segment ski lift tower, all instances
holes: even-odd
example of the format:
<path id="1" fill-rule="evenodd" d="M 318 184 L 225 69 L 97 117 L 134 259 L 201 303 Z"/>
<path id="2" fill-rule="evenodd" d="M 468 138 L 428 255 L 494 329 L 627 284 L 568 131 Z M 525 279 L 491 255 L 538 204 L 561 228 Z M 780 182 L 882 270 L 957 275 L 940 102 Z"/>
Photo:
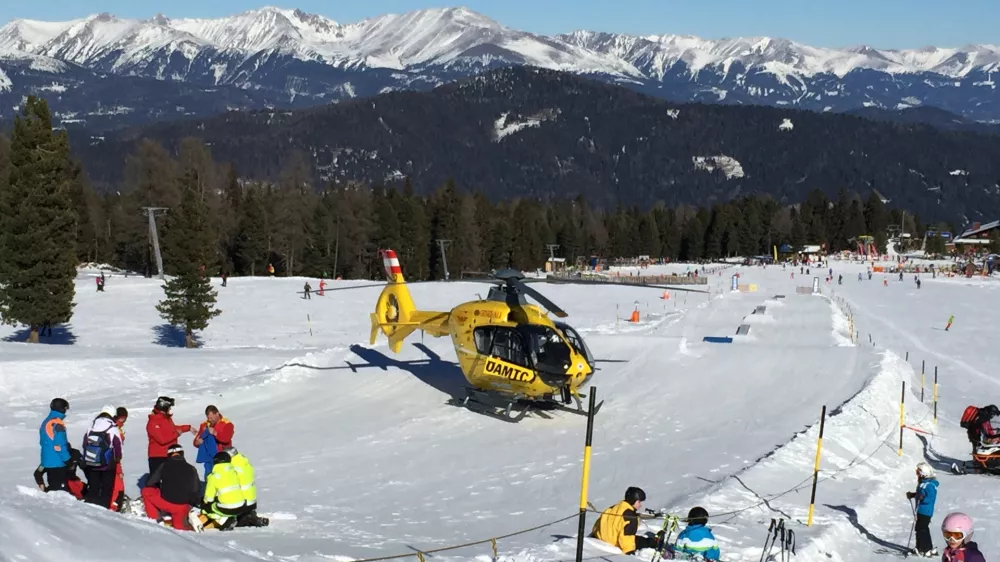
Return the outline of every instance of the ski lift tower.
<path id="1" fill-rule="evenodd" d="M 152 247 L 152 251 L 155 256 L 159 278 L 164 280 L 164 275 L 162 258 L 158 241 L 157 230 L 155 218 L 157 212 L 167 212 L 169 209 L 165 207 L 143 207 L 144 214 L 148 217 L 149 231 L 149 240 Z"/>

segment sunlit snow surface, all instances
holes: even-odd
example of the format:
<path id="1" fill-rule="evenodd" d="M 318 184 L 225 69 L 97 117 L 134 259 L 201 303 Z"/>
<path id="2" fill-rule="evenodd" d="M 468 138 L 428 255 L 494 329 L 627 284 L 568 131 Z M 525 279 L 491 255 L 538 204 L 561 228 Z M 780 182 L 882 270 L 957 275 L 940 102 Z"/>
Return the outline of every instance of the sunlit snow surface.
<path id="1" fill-rule="evenodd" d="M 578 506 L 584 419 L 567 414 L 506 424 L 445 403 L 464 388 L 449 339 L 412 337 L 399 356 L 389 353 L 384 339 L 368 347 L 368 319 L 378 288 L 343 291 L 301 300 L 302 279 L 233 279 L 219 291 L 222 314 L 203 335 L 201 350 L 177 348 L 182 336 L 162 323 L 153 307 L 162 295 L 158 280 L 113 276 L 99 294 L 89 271 L 79 278 L 73 325 L 53 330 L 56 346 L 1 342 L 0 346 L 0 559 L 7 560 L 228 560 L 333 560 L 408 553 L 500 535 L 572 515 Z M 796 269 L 735 267 L 711 277 L 712 296 L 625 287 L 540 286 L 541 291 L 563 307 L 596 356 L 604 360 L 593 380 L 604 403 L 595 425 L 590 499 L 599 509 L 618 501 L 626 486 L 639 484 L 649 495 L 646 507 L 666 507 L 683 516 L 694 504 L 708 508 L 726 560 L 758 560 L 770 518 L 785 517 L 798 536 L 798 560 L 885 560 L 885 548 L 906 544 L 912 518 L 903 493 L 914 486 L 912 467 L 922 456 L 922 442 L 908 430 L 902 459 L 897 454 L 900 383 L 907 380 L 907 424 L 929 432 L 930 461 L 942 466 L 966 457 L 969 447 L 957 420 L 966 405 L 996 402 L 996 347 L 989 315 L 1000 285 L 979 279 L 930 279 L 918 291 L 911 277 L 856 281 L 864 266 L 831 262 L 845 285 L 820 281 L 824 296 L 796 295 L 795 286 L 813 283 Z M 90 419 L 106 403 L 130 408 L 124 465 L 129 495 L 135 496 L 146 462 L 145 417 L 157 395 L 175 396 L 177 422 L 198 423 L 207 404 L 216 404 L 237 426 L 235 442 L 256 464 L 261 511 L 276 516 L 268 529 L 190 535 L 32 490 L 31 473 L 38 461 L 38 425 L 56 394 L 70 399 L 69 436 L 77 447 Z M 977 539 L 988 557 L 1000 545 L 992 477 L 942 475 L 934 530 L 947 510 L 964 508 L 977 520 Z M 574 557 L 575 519 L 498 542 L 502 559 L 552 561 Z M 482 284 L 415 284 L 411 289 L 418 307 L 443 310 L 484 292 Z M 814 525 L 804 527 L 819 413 L 825 403 L 829 411 Z M 920 359 L 939 367 L 941 400 L 937 427 L 919 397 Z M 847 319 L 829 298 L 834 290 L 851 305 L 862 342 L 856 346 L 849 340 Z M 440 560 L 490 559 L 488 544 L 433 556 Z M 735 272 L 757 292 L 729 292 L 731 274 Z M 112 550 L 87 548 L 96 532 L 109 539 Z M 707 335 L 734 336 L 734 344 L 703 344 Z M 590 539 L 586 556 L 615 556 Z M 0 338 L 17 339 L 23 332 L 3 326 Z M 624 321 L 636 306 L 641 313 L 638 325 Z M 735 336 L 739 324 L 751 325 L 749 336 Z M 942 331 L 949 314 L 957 316 L 951 332 Z M 184 438 L 189 460 L 196 455 L 189 435 Z M 663 271 L 624 269 L 622 275 Z"/>

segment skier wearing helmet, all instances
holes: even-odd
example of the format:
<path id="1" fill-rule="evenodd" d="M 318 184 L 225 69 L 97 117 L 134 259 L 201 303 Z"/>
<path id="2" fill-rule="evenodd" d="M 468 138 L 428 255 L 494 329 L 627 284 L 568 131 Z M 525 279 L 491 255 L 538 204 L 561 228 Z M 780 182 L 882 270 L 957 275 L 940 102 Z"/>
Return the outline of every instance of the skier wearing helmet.
<path id="1" fill-rule="evenodd" d="M 50 413 L 43 421 L 39 429 L 39 435 L 41 452 L 40 467 L 48 479 L 47 491 L 66 490 L 71 453 L 66 433 L 64 419 L 69 408 L 69 402 L 62 398 L 55 398 L 50 403 Z"/>
<path id="2" fill-rule="evenodd" d="M 946 543 L 942 558 L 943 562 L 985 562 L 985 556 L 979 551 L 977 543 L 971 541 L 974 529 L 972 519 L 964 513 L 954 512 L 946 516 L 942 524 L 942 530 Z"/>
<path id="3" fill-rule="evenodd" d="M 190 425 L 175 425 L 171 412 L 175 399 L 165 396 L 159 396 L 148 420 L 146 428 L 149 440 L 148 451 L 149 474 L 154 473 L 156 468 L 167 460 L 169 447 L 177 444 L 179 436 L 186 432 L 196 433 Z"/>
<path id="4" fill-rule="evenodd" d="M 700 556 L 707 560 L 716 561 L 720 559 L 720 550 L 717 542 L 711 530 L 707 525 L 709 514 L 704 508 L 699 506 L 691 509 L 687 516 L 687 527 L 678 535 L 675 552 L 695 556 Z"/>
<path id="5" fill-rule="evenodd" d="M 933 515 L 937 492 L 938 483 L 934 469 L 927 462 L 921 462 L 915 467 L 918 480 L 917 492 L 907 492 L 907 498 L 916 501 L 916 519 L 915 528 L 917 544 L 914 553 L 927 557 L 937 556 L 938 552 L 933 545 L 929 527 Z"/>

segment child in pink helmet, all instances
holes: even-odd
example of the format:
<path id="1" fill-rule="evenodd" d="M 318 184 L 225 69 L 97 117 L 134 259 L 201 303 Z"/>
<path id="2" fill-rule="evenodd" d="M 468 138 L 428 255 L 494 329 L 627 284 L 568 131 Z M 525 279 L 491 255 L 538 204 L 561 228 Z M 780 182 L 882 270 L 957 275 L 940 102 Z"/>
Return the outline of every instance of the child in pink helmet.
<path id="1" fill-rule="evenodd" d="M 964 513 L 956 512 L 946 516 L 942 524 L 942 531 L 947 545 L 942 556 L 943 562 L 985 562 L 984 555 L 980 552 L 976 543 L 971 541 L 974 529 L 972 519 Z"/>

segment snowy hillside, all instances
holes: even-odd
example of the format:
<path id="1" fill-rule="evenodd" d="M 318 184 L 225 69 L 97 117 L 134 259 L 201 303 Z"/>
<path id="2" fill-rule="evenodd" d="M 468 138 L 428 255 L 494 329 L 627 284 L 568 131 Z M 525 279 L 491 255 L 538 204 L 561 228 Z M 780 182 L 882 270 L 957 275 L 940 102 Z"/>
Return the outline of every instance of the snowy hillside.
<path id="1" fill-rule="evenodd" d="M 1000 106 L 992 75 L 1000 66 L 1000 47 L 988 45 L 907 50 L 879 50 L 867 46 L 845 49 L 818 48 L 779 38 L 747 37 L 712 40 L 680 35 L 635 36 L 584 30 L 550 37 L 512 29 L 466 8 L 436 8 L 382 16 L 347 24 L 298 10 L 266 7 L 216 19 L 172 19 L 159 15 L 147 20 L 127 19 L 104 13 L 66 22 L 14 20 L 0 28 L 0 68 L 12 78 L 8 102 L 38 91 L 39 81 L 55 81 L 85 94 L 53 100 L 59 113 L 90 114 L 94 108 L 121 104 L 120 88 L 101 88 L 102 75 L 131 79 L 129 89 L 148 89 L 140 79 L 183 83 L 194 91 L 171 92 L 173 106 L 183 106 L 177 117 L 265 107 L 300 107 L 401 89 L 424 89 L 499 66 L 527 65 L 585 74 L 623 84 L 670 100 L 789 105 L 820 111 L 848 111 L 866 107 L 890 109 L 931 105 L 976 120 L 1000 122 Z M 164 119 L 164 107 L 143 96 L 131 96 L 131 114 L 106 123 L 101 118 L 71 122 L 75 126 L 102 127 Z M 219 108 L 206 94 L 217 91 L 233 98 Z M 0 103 L 2 117 L 12 104 Z M 241 100 L 238 91 L 252 92 Z"/>
<path id="2" fill-rule="evenodd" d="M 153 307 L 161 295 L 158 280 L 112 276 L 104 293 L 95 293 L 91 276 L 81 273 L 73 324 L 55 328 L 51 346 L 16 343 L 24 332 L 0 327 L 0 432 L 6 452 L 0 459 L 0 550 L 6 559 L 48 560 L 177 559 L 313 561 L 402 554 L 480 540 L 570 517 L 576 512 L 584 422 L 568 414 L 509 425 L 445 403 L 464 386 L 450 340 L 414 337 L 396 357 L 384 345 L 367 346 L 368 319 L 378 288 L 339 292 L 304 300 L 295 295 L 303 279 L 232 279 L 220 292 L 221 315 L 203 335 L 201 350 L 175 348 L 184 337 L 159 319 Z M 861 266 L 834 264 L 835 274 L 843 270 L 846 285 L 820 283 L 825 296 L 796 295 L 795 286 L 812 280 L 779 268 L 733 268 L 711 278 L 712 296 L 624 287 L 538 286 L 563 308 L 601 363 L 593 382 L 605 404 L 596 420 L 590 500 L 600 509 L 617 501 L 629 484 L 645 487 L 648 507 L 665 507 L 683 516 L 693 504 L 708 507 L 725 560 L 759 560 L 768 520 L 782 516 L 796 533 L 800 560 L 874 561 L 907 542 L 909 511 L 902 494 L 913 486 L 913 465 L 923 457 L 922 435 L 907 431 L 903 457 L 897 456 L 899 384 L 908 382 L 907 425 L 930 433 L 927 457 L 940 468 L 966 456 L 969 447 L 956 421 L 965 405 L 987 400 L 996 382 L 985 374 L 995 361 L 986 317 L 974 312 L 998 285 L 926 277 L 922 290 L 907 282 L 853 281 Z M 38 425 L 55 393 L 72 402 L 66 424 L 76 445 L 93 414 L 105 403 L 129 407 L 124 464 L 128 495 L 135 497 L 146 463 L 145 415 L 158 394 L 174 396 L 177 422 L 197 423 L 206 405 L 215 403 L 236 425 L 235 443 L 256 464 L 261 511 L 274 516 L 268 529 L 192 536 L 32 490 L 30 473 L 38 462 Z M 993 485 L 989 477 L 941 475 L 938 514 L 965 508 L 980 524 L 975 536 L 988 557 L 1000 546 L 1000 511 L 982 491 Z M 531 562 L 572 559 L 576 519 L 497 541 L 502 560 Z M 919 403 L 919 379 L 902 358 L 908 350 L 911 364 L 923 358 L 942 369 L 939 424 L 933 426 L 929 407 Z M 413 285 L 417 306 L 445 310 L 475 295 L 481 284 Z M 829 407 L 815 524 L 804 527 L 819 411 Z M 847 318 L 829 297 L 833 290 L 853 304 L 862 345 L 850 342 Z M 491 558 L 489 543 L 434 555 L 443 561 Z M 118 550 L 91 551 L 84 544 L 99 529 Z M 732 336 L 742 323 L 751 329 L 728 345 L 703 343 L 703 336 Z M 588 538 L 585 555 L 615 557 L 607 548 Z M 732 271 L 757 292 L 729 292 Z M 957 315 L 952 332 L 938 331 L 949 312 Z M 638 325 L 620 320 L 635 307 L 641 312 Z M 193 460 L 189 436 L 181 439 Z"/>

